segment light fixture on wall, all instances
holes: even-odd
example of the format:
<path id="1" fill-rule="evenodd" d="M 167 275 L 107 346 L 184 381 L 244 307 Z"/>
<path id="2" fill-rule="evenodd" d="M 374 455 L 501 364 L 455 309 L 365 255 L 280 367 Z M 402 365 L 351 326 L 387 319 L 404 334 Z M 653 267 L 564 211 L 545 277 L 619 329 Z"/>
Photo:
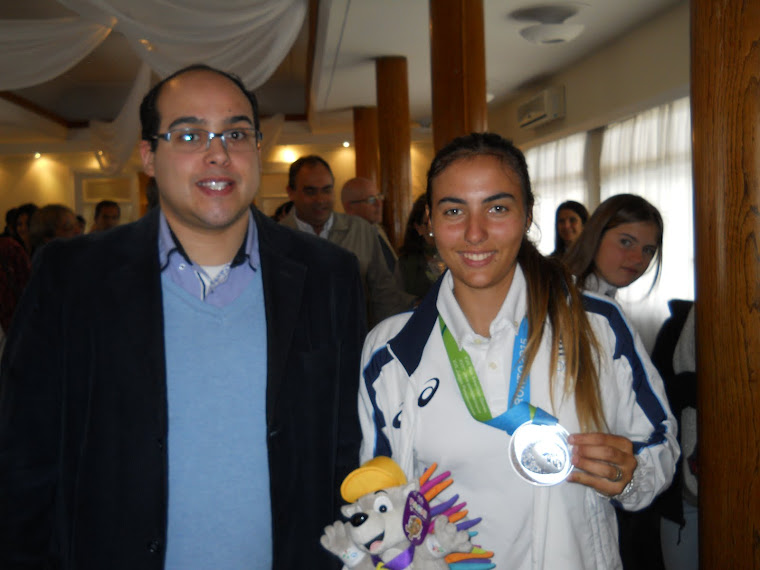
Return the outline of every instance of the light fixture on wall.
<path id="1" fill-rule="evenodd" d="M 33 154 L 34 158 L 34 159 L 38 159 L 42 157 L 41 153 L 37 152 Z"/>
<path id="2" fill-rule="evenodd" d="M 344 141 L 342 144 L 342 145 L 344 148 L 348 148 L 350 145 L 349 141 Z"/>
<path id="3" fill-rule="evenodd" d="M 535 6 L 516 10 L 510 13 L 508 17 L 520 22 L 533 22 L 533 24 L 520 30 L 520 35 L 527 40 L 537 44 L 550 44 L 565 43 L 576 39 L 585 29 L 584 24 L 574 23 L 565 23 L 568 19 L 576 15 L 579 11 L 578 5 L 564 4 L 560 5 L 547 5 Z"/>

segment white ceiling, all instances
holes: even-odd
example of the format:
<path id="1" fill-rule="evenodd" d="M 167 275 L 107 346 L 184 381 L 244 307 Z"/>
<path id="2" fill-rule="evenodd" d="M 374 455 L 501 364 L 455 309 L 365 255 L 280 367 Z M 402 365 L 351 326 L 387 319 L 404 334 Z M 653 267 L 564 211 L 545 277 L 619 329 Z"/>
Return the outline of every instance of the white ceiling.
<path id="1" fill-rule="evenodd" d="M 322 132 L 352 133 L 351 110 L 354 106 L 371 106 L 375 104 L 375 57 L 400 55 L 407 57 L 411 120 L 421 125 L 429 125 L 431 114 L 431 91 L 428 16 L 429 0 L 320 0 L 311 91 L 313 114 L 309 123 L 290 121 L 286 131 L 305 140 Z M 557 71 L 672 6 L 689 0 L 587 0 L 580 2 L 541 0 L 484 0 L 487 92 L 493 95 L 493 105 L 507 99 L 521 87 Z M 118 30 L 118 24 L 116 30 L 90 55 L 64 75 L 44 84 L 16 91 L 14 94 L 71 124 L 83 124 L 90 119 L 111 120 L 118 114 L 139 66 L 139 60 Z M 306 21 L 302 32 L 290 54 L 267 84 L 256 90 L 263 114 L 306 115 L 308 26 Z M 585 25 L 585 31 L 574 42 L 537 46 L 520 36 L 519 31 L 531 23 L 518 21 L 508 16 L 515 10 L 549 3 L 576 7 L 579 12 L 565 23 Z M 55 0 L 3 0 L 0 4 L 0 19 L 35 19 L 76 15 Z M 0 99 L 0 142 L 34 138 L 33 132 L 19 133 L 17 107 Z"/>

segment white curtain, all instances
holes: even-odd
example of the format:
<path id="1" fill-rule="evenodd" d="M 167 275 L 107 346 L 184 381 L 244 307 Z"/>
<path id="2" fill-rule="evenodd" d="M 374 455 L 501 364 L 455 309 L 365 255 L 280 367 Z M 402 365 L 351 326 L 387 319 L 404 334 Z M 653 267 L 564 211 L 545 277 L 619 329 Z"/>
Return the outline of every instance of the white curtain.
<path id="1" fill-rule="evenodd" d="M 531 229 L 532 238 L 542 253 L 549 254 L 554 250 L 555 240 L 555 217 L 557 205 L 567 200 L 573 200 L 588 205 L 588 187 L 584 174 L 584 158 L 587 135 L 583 132 L 527 150 L 525 154 L 535 198 L 534 223 Z"/>
<path id="2" fill-rule="evenodd" d="M 92 22 L 79 18 L 62 18 L 50 20 L 0 20 L 0 91 L 19 89 L 39 84 L 54 78 L 70 69 L 97 47 L 111 33 L 111 27 Z"/>
<path id="3" fill-rule="evenodd" d="M 694 300 L 693 204 L 691 157 L 691 128 L 689 99 L 685 98 L 639 114 L 628 120 L 608 126 L 603 136 L 600 170 L 602 200 L 616 194 L 625 193 L 639 194 L 658 208 L 664 220 L 663 265 L 659 282 L 649 294 L 654 274 L 651 270 L 632 285 L 619 291 L 618 298 L 650 351 L 662 322 L 669 316 L 667 302 L 674 298 Z"/>
<path id="4" fill-rule="evenodd" d="M 268 79 L 285 57 L 301 29 L 307 10 L 307 0 L 141 0 L 58 0 L 61 4 L 78 13 L 80 17 L 49 20 L 0 20 L 0 91 L 17 89 L 43 83 L 67 71 L 99 45 L 113 29 L 124 35 L 145 64 L 138 73 L 127 101 L 118 118 L 110 125 L 99 123 L 91 130 L 96 146 L 103 151 L 102 167 L 111 174 L 119 172 L 139 138 L 138 107 L 142 96 L 147 90 L 151 70 L 163 77 L 188 64 L 203 63 L 238 74 L 248 89 L 256 89 Z"/>

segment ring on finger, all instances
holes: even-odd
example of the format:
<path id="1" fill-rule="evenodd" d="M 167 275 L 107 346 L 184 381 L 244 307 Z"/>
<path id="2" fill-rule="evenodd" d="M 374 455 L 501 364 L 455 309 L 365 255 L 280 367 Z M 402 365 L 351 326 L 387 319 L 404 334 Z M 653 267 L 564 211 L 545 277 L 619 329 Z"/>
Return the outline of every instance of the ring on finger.
<path id="1" fill-rule="evenodd" d="M 610 479 L 610 481 L 615 482 L 615 483 L 621 481 L 623 475 L 623 471 L 621 470 L 619 466 L 615 465 L 612 466 L 616 469 L 616 473 L 614 478 Z"/>

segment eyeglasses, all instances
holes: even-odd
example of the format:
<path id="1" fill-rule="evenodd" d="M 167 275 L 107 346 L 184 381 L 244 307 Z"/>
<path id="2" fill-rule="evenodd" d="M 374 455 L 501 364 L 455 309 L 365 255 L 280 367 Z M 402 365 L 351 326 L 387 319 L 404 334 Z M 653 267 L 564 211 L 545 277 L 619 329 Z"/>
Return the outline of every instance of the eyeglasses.
<path id="1" fill-rule="evenodd" d="M 263 134 L 255 128 L 235 128 L 224 130 L 220 134 L 197 128 L 179 128 L 170 130 L 164 133 L 159 133 L 151 139 L 156 140 L 163 140 L 168 141 L 172 150 L 187 153 L 208 151 L 212 138 L 219 138 L 225 151 L 232 152 L 251 152 L 258 148 Z"/>
<path id="2" fill-rule="evenodd" d="M 366 203 L 370 205 L 374 205 L 375 203 L 383 201 L 385 197 L 384 194 L 377 194 L 364 199 L 350 201 L 349 203 L 352 204 Z"/>

